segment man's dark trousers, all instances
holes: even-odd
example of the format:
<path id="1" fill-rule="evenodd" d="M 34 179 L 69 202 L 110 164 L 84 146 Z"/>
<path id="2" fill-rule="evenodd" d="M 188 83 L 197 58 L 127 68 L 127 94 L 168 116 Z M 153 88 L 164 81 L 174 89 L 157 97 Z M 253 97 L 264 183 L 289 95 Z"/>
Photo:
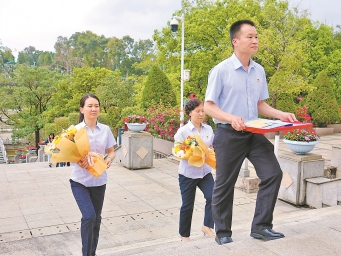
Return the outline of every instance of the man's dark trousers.
<path id="1" fill-rule="evenodd" d="M 222 127 L 218 125 L 213 144 L 216 155 L 216 177 L 212 200 L 212 209 L 217 237 L 232 236 L 232 232 L 231 228 L 234 192 L 234 187 L 244 160 L 246 158 L 252 163 L 256 171 L 257 175 L 261 180 L 257 197 L 256 206 L 253 220 L 251 230 L 259 229 L 272 228 L 273 212 L 277 198 L 282 176 L 282 171 L 275 155 L 273 145 L 264 135 L 245 132 L 235 131 L 229 124 Z"/>

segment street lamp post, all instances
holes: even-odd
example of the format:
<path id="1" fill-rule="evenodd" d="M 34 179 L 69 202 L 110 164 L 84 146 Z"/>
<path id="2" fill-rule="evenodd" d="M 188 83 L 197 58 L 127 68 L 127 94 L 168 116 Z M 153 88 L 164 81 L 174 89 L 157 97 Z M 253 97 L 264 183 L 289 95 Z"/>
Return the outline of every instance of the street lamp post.
<path id="1" fill-rule="evenodd" d="M 170 24 L 171 24 L 171 29 L 174 33 L 175 32 L 178 30 L 178 21 L 181 21 L 182 28 L 181 47 L 181 79 L 180 98 L 180 126 L 181 128 L 184 124 L 184 118 L 183 101 L 184 81 L 184 30 L 185 26 L 184 25 L 185 22 L 184 17 L 184 13 L 183 11 L 181 17 L 177 16 L 173 16 L 173 18 Z"/>

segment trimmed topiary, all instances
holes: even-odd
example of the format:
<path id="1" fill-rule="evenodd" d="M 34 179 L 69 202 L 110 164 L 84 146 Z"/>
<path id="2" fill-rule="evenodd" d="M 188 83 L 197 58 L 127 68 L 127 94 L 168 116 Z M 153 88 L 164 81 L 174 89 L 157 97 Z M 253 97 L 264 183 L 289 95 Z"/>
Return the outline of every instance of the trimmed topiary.
<path id="1" fill-rule="evenodd" d="M 276 109 L 278 109 L 285 112 L 295 113 L 296 115 L 297 110 L 296 103 L 295 105 L 294 97 L 290 94 L 286 93 L 282 93 L 277 96 L 276 107 Z"/>
<path id="2" fill-rule="evenodd" d="M 152 66 L 149 71 L 149 74 L 142 93 L 142 106 L 145 110 L 156 105 L 155 104 L 159 105 L 160 104 L 164 104 L 162 105 L 168 104 L 171 106 L 176 106 L 176 98 L 171 83 L 168 78 L 161 69 L 156 66 Z"/>
<path id="3" fill-rule="evenodd" d="M 340 113 L 338 105 L 328 77 L 326 72 L 322 70 L 315 79 L 313 84 L 315 88 L 312 92 L 310 92 L 306 98 L 307 102 L 308 109 L 308 113 L 312 118 L 312 123 L 319 127 L 325 127 L 329 124 L 335 123 L 340 120 Z"/>

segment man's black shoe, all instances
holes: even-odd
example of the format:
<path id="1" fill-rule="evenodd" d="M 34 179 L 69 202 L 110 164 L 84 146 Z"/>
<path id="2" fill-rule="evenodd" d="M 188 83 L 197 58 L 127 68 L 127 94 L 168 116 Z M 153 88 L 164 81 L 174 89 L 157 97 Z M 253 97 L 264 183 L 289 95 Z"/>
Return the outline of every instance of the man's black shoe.
<path id="1" fill-rule="evenodd" d="M 276 232 L 270 228 L 265 228 L 267 229 L 259 230 L 252 230 L 250 234 L 250 236 L 257 239 L 270 240 L 279 239 L 285 237 L 284 234 L 277 232 Z"/>
<path id="2" fill-rule="evenodd" d="M 233 242 L 232 238 L 227 236 L 219 238 L 217 235 L 215 238 L 215 240 L 219 245 L 223 245 L 224 244 Z"/>

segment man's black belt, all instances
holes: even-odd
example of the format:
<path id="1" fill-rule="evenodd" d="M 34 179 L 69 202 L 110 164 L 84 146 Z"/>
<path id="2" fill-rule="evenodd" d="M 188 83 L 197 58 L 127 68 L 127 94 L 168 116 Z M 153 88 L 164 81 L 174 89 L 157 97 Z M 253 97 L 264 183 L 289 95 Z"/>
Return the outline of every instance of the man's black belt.
<path id="1" fill-rule="evenodd" d="M 231 125 L 232 124 L 223 124 L 219 123 L 218 122 L 217 127 L 231 130 L 235 130 L 234 129 Z"/>
<path id="2" fill-rule="evenodd" d="M 218 122 L 217 127 L 226 129 L 236 131 L 231 125 L 232 124 L 223 124 L 219 123 Z M 248 133 L 250 132 L 240 131 L 243 133 Z"/>

